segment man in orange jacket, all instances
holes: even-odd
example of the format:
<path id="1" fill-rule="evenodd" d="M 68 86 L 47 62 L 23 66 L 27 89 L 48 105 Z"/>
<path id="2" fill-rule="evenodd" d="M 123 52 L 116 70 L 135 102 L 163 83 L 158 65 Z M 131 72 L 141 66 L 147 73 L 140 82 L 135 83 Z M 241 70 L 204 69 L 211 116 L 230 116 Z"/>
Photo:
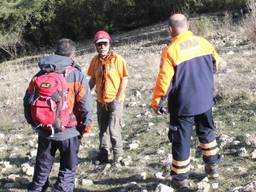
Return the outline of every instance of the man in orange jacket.
<path id="1" fill-rule="evenodd" d="M 172 152 L 173 156 L 171 172 L 172 178 L 172 183 L 176 188 L 188 187 L 188 180 L 190 165 L 190 152 L 192 129 L 194 123 L 197 131 L 196 132 L 200 142 L 199 146 L 202 151 L 206 175 L 213 177 L 218 177 L 218 164 L 220 160 L 220 156 L 218 153 L 218 146 L 215 137 L 215 129 L 212 114 L 214 81 L 213 83 L 213 74 L 218 70 L 219 66 L 220 58 L 214 48 L 206 39 L 194 35 L 189 29 L 189 25 L 186 17 L 181 14 L 175 14 L 169 17 L 169 29 L 172 39 L 172 41 L 164 51 L 166 51 L 165 56 L 163 59 L 154 90 L 151 106 L 158 114 L 164 113 L 163 101 L 168 97 L 168 108 L 170 115 L 170 126 L 168 135 L 169 139 L 172 143 Z"/>
<path id="2" fill-rule="evenodd" d="M 94 41 L 96 49 L 98 53 L 92 60 L 89 67 L 88 71 L 88 75 L 91 77 L 89 83 L 91 90 L 96 84 L 97 104 L 97 114 L 99 127 L 100 131 L 99 133 L 100 145 L 99 147 L 100 151 L 99 155 L 97 159 L 100 163 L 104 163 L 108 162 L 108 158 L 111 150 L 113 150 L 114 159 L 113 161 L 115 166 L 119 166 L 123 164 L 122 157 L 123 159 L 123 145 L 121 131 L 122 118 L 123 112 L 124 92 L 126 88 L 128 80 L 128 73 L 125 60 L 119 55 L 111 50 L 111 38 L 109 34 L 105 31 L 98 31 L 95 35 Z"/>

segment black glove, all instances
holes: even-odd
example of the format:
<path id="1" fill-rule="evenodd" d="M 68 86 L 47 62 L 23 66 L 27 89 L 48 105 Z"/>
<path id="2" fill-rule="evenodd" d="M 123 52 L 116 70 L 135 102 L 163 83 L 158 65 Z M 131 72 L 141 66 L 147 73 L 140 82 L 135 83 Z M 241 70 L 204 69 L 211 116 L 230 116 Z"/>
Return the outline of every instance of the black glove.
<path id="1" fill-rule="evenodd" d="M 158 107 L 156 110 L 157 115 L 158 114 L 162 114 L 160 115 L 164 114 L 167 114 L 168 112 L 168 111 L 165 107 L 161 106 L 163 107 Z"/>

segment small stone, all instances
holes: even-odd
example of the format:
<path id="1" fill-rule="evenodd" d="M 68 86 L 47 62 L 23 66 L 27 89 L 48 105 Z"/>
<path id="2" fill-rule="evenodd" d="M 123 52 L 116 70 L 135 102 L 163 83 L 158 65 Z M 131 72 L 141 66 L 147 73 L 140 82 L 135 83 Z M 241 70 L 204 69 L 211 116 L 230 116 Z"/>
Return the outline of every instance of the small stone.
<path id="1" fill-rule="evenodd" d="M 129 149 L 131 150 L 138 149 L 139 148 L 139 144 L 137 143 L 133 143 L 129 144 Z"/>
<path id="2" fill-rule="evenodd" d="M 154 123 L 153 122 L 149 122 L 148 125 L 150 127 L 154 126 Z"/>
<path id="3" fill-rule="evenodd" d="M 218 189 L 219 188 L 219 184 L 217 183 L 212 183 L 212 189 Z"/>
<path id="4" fill-rule="evenodd" d="M 164 154 L 165 152 L 165 150 L 163 149 L 158 149 L 157 152 L 157 154 L 161 155 L 159 154 Z"/>
<path id="5" fill-rule="evenodd" d="M 246 149 L 247 148 L 242 147 L 244 148 L 240 148 L 239 150 L 239 154 L 237 154 L 241 157 L 248 157 L 249 155 Z"/>
<path id="6" fill-rule="evenodd" d="M 33 175 L 34 171 L 34 167 L 28 167 L 26 171 L 26 175 L 31 176 Z"/>
<path id="7" fill-rule="evenodd" d="M 255 160 L 256 158 L 256 149 L 254 149 L 254 150 L 251 154 L 253 160 Z"/>
<path id="8" fill-rule="evenodd" d="M 155 190 L 155 192 L 174 192 L 174 189 L 166 185 L 160 183 L 160 185 L 159 183 Z"/>
<path id="9" fill-rule="evenodd" d="M 13 181 L 14 183 L 17 179 L 17 178 L 21 177 L 20 176 L 16 174 L 12 174 L 8 176 L 7 179 Z"/>
<path id="10" fill-rule="evenodd" d="M 85 186 L 89 186 L 94 184 L 92 180 L 88 179 L 82 179 L 82 185 Z"/>
<path id="11" fill-rule="evenodd" d="M 157 172 L 156 174 L 155 172 L 155 176 L 157 179 L 161 179 L 162 180 L 166 178 L 163 176 L 163 172 Z"/>

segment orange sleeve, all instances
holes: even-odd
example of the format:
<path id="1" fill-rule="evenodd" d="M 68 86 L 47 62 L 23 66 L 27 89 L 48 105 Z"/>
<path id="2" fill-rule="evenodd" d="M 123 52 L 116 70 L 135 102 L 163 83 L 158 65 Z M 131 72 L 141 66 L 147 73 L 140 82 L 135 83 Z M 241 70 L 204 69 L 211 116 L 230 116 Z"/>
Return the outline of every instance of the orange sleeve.
<path id="1" fill-rule="evenodd" d="M 215 49 L 216 48 L 213 48 L 213 52 L 212 55 L 215 62 L 216 71 L 219 71 L 220 69 L 220 62 L 221 58 Z"/>
<path id="2" fill-rule="evenodd" d="M 153 91 L 153 96 L 151 102 L 151 106 L 153 109 L 157 109 L 159 103 L 162 97 L 166 95 L 169 87 L 171 83 L 172 79 L 174 75 L 174 65 L 170 55 L 169 56 L 167 52 L 167 56 L 163 63 L 158 74 L 155 87 Z"/>
<path id="3" fill-rule="evenodd" d="M 119 64 L 119 67 L 118 68 L 120 76 L 120 77 L 124 77 L 128 76 L 128 71 L 127 67 L 126 62 L 120 55 L 118 60 Z"/>

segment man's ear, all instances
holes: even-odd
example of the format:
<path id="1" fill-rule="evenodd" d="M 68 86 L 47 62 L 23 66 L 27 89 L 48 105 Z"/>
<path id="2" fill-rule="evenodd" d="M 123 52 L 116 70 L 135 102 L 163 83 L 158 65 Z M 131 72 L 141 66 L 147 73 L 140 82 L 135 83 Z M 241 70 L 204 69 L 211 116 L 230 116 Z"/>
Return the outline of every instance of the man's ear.
<path id="1" fill-rule="evenodd" d="M 71 53 L 69 57 L 70 59 L 74 60 L 74 59 L 76 55 L 75 53 Z"/>

